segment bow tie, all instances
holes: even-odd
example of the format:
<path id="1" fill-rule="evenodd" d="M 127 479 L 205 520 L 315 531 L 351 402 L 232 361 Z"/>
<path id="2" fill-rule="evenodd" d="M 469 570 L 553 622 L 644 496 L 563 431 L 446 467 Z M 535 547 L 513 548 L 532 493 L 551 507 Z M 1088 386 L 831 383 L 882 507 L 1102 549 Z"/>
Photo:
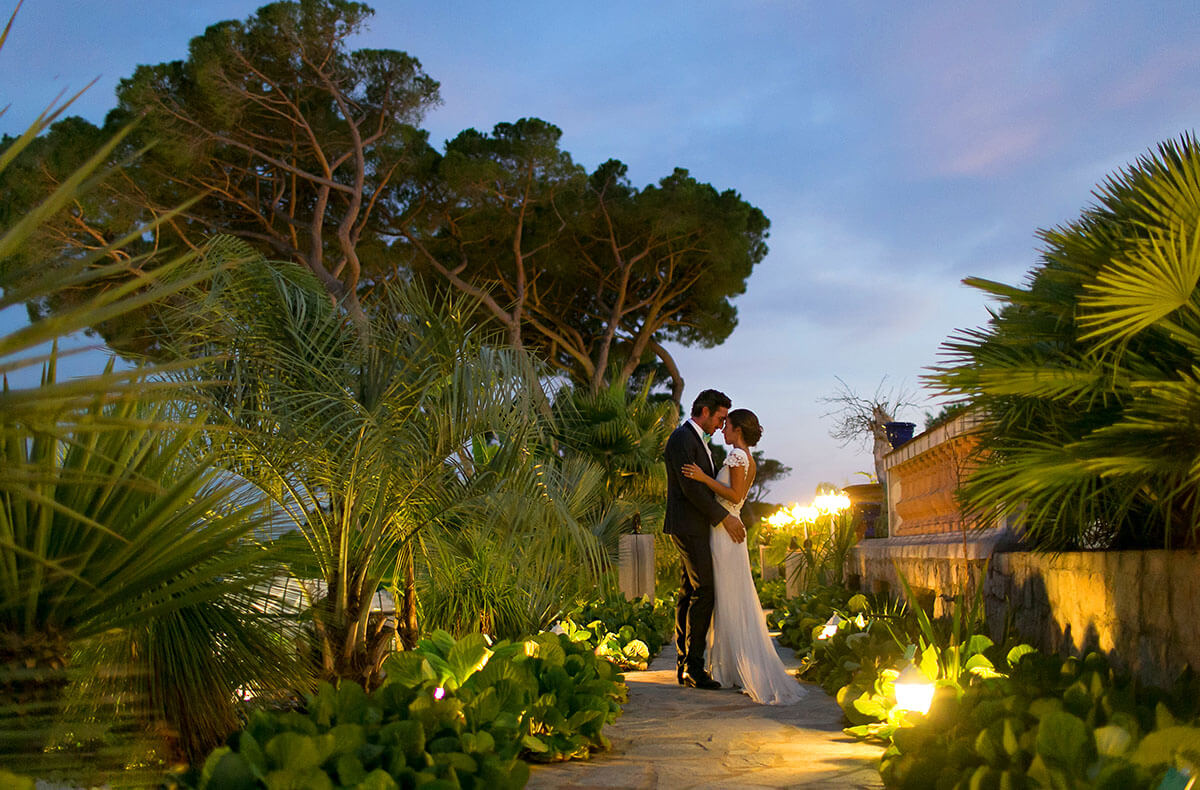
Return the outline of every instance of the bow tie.
<path id="1" fill-rule="evenodd" d="M 702 439 L 705 444 L 708 444 L 711 440 L 712 434 L 702 432 Z"/>

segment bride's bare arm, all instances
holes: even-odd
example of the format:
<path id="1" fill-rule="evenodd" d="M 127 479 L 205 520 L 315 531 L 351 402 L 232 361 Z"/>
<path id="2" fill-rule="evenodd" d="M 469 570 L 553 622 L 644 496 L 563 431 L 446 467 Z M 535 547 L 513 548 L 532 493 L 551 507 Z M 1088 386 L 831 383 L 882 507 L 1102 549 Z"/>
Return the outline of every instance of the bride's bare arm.
<path id="1" fill-rule="evenodd" d="M 750 481 L 745 467 L 730 467 L 730 478 L 731 486 L 727 486 L 710 477 L 697 465 L 693 463 L 682 466 L 682 474 L 686 477 L 700 481 L 716 494 L 728 501 L 736 503 L 741 501 L 745 496 L 750 486 Z"/>

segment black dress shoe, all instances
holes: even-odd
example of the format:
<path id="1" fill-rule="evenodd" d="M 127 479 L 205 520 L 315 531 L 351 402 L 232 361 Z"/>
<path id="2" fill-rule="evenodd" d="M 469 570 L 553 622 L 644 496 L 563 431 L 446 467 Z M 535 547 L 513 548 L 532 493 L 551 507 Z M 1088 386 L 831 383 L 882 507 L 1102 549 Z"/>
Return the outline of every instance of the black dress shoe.
<path id="1" fill-rule="evenodd" d="M 705 672 L 689 673 L 685 671 L 683 674 L 683 684 L 687 687 L 708 690 L 717 690 L 722 688 L 721 684 L 713 679 Z"/>

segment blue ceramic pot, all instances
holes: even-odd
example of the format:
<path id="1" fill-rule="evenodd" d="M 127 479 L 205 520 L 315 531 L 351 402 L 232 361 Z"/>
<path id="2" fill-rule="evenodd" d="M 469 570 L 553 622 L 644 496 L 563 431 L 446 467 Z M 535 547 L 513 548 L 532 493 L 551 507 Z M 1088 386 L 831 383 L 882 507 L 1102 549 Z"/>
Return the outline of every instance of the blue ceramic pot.
<path id="1" fill-rule="evenodd" d="M 887 438 L 893 449 L 896 449 L 912 439 L 915 427 L 915 424 L 910 422 L 886 422 L 884 427 Z"/>

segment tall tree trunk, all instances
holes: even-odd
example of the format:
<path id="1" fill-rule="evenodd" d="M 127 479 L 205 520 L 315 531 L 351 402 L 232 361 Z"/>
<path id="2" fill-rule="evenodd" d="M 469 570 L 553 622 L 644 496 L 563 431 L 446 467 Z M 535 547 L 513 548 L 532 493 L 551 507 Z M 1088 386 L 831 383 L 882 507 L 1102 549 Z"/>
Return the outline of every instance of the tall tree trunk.
<path id="1" fill-rule="evenodd" d="M 398 619 L 398 634 L 404 650 L 411 650 L 416 647 L 419 636 L 419 628 L 416 610 L 415 553 L 412 549 L 411 540 L 405 547 L 405 585 L 401 609 Z"/>

